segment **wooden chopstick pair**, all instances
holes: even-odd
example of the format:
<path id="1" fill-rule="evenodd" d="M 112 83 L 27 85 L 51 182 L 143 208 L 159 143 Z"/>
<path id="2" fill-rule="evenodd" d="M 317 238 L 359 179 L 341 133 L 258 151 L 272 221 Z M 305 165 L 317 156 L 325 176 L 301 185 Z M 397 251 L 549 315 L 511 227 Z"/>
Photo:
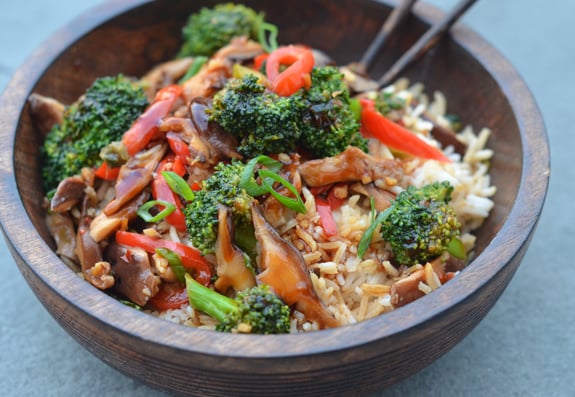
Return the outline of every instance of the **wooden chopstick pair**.
<path id="1" fill-rule="evenodd" d="M 400 73 L 408 66 L 436 44 L 439 40 L 451 27 L 477 0 L 461 0 L 436 24 L 429 28 L 425 34 L 394 63 L 378 81 L 378 87 L 382 87 L 387 85 L 397 78 Z M 399 4 L 395 7 L 382 26 L 380 30 L 362 57 L 359 63 L 354 66 L 360 70 L 367 71 L 378 53 L 389 37 L 405 20 L 410 13 L 416 1 L 417 0 L 400 0 Z"/>

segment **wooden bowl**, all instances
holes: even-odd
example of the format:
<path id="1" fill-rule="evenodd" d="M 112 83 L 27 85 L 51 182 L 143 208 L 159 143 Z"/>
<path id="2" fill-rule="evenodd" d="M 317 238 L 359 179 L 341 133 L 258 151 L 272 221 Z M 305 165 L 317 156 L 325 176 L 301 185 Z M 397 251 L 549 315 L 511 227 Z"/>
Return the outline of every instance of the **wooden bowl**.
<path id="1" fill-rule="evenodd" d="M 383 388 L 420 370 L 449 350 L 473 329 L 497 300 L 518 267 L 530 241 L 544 203 L 549 177 L 548 143 L 542 119 L 531 94 L 513 67 L 483 39 L 462 25 L 454 28 L 451 35 L 405 74 L 413 81 L 423 81 L 430 93 L 438 88 L 446 94 L 451 110 L 474 127 L 488 126 L 494 131 L 488 145 L 496 151 L 492 163 L 492 182 L 498 187 L 493 211 L 478 233 L 477 256 L 459 276 L 435 292 L 389 314 L 351 326 L 299 335 L 233 335 L 194 329 L 159 320 L 121 304 L 78 278 L 54 253 L 51 239 L 44 223 L 39 156 L 40 136 L 32 127 L 26 100 L 32 91 L 71 102 L 98 77 L 118 73 L 140 75 L 156 63 L 171 58 L 178 48 L 181 28 L 190 13 L 214 1 L 160 1 L 126 0 L 108 3 L 79 18 L 47 40 L 16 73 L 0 100 L 0 184 L 2 195 L 0 218 L 7 242 L 24 277 L 45 307 L 80 344 L 111 366 L 150 385 L 181 395 L 222 396 L 270 396 L 294 394 L 301 396 L 360 395 Z M 303 42 L 328 52 L 342 65 L 359 58 L 391 9 L 388 3 L 374 0 L 295 0 L 283 2 L 245 0 L 248 5 L 265 11 L 268 18 L 279 26 L 282 43 Z M 432 24 L 442 13 L 431 7 L 420 3 L 399 36 L 395 35 L 375 65 L 376 77 Z"/>

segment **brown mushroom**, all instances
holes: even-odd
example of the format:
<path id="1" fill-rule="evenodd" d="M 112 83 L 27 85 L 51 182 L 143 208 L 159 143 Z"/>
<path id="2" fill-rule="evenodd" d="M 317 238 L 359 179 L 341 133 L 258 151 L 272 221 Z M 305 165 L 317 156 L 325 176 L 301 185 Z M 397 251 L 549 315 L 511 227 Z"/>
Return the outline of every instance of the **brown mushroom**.
<path id="1" fill-rule="evenodd" d="M 35 126 L 41 134 L 46 135 L 55 125 L 59 125 L 63 123 L 63 116 L 65 108 L 65 105 L 55 99 L 35 93 L 33 93 L 29 96 L 28 101 L 33 122 Z"/>
<path id="2" fill-rule="evenodd" d="M 238 62 L 248 61 L 253 59 L 257 56 L 264 53 L 264 50 L 260 43 L 249 39 L 244 36 L 232 38 L 229 44 L 218 50 L 213 56 L 214 59 L 220 59 L 227 60 L 233 63 Z"/>
<path id="3" fill-rule="evenodd" d="M 49 212 L 46 218 L 46 223 L 56 245 L 56 254 L 74 261 L 76 257 L 76 231 L 71 216 L 67 213 Z"/>
<path id="4" fill-rule="evenodd" d="M 242 157 L 236 150 L 238 144 L 236 138 L 232 135 L 227 133 L 217 124 L 210 121 L 207 112 L 211 105 L 209 99 L 197 97 L 190 102 L 189 110 L 191 119 L 196 129 L 202 138 L 207 141 L 220 157 L 229 158 L 234 158 L 238 159 Z"/>
<path id="5" fill-rule="evenodd" d="M 88 228 L 84 225 L 80 225 L 77 234 L 76 250 L 81 266 L 83 275 L 88 282 L 97 288 L 104 290 L 114 286 L 114 278 L 111 273 L 111 269 L 108 263 L 104 262 L 101 247 L 92 238 L 89 233 Z"/>
<path id="6" fill-rule="evenodd" d="M 304 314 L 308 319 L 316 321 L 320 328 L 328 328 L 337 327 L 339 323 L 326 308 L 316 294 L 306 267 L 305 260 L 299 251 L 290 243 L 282 238 L 278 233 L 265 219 L 257 204 L 253 203 L 251 209 L 256 238 L 259 244 L 259 255 L 258 266 L 260 273 L 256 276 L 259 282 L 269 285 L 280 298 L 288 305 L 293 307 Z"/>
<path id="7" fill-rule="evenodd" d="M 75 206 L 82 200 L 86 186 L 84 179 L 80 176 L 73 176 L 63 179 L 58 185 L 56 191 L 51 201 L 50 206 L 51 211 L 58 212 L 64 212 L 68 211 Z"/>
<path id="8" fill-rule="evenodd" d="M 425 294 L 419 287 L 420 283 L 427 283 L 429 286 L 428 277 L 431 277 L 431 273 L 435 273 L 438 280 L 444 279 L 445 269 L 445 258 L 441 256 L 425 264 L 423 268 L 415 271 L 406 277 L 397 281 L 392 285 L 390 293 L 391 297 L 391 302 L 394 307 L 401 307 L 425 295 Z"/>
<path id="9" fill-rule="evenodd" d="M 117 181 L 115 187 L 115 198 L 107 204 L 103 212 L 108 216 L 112 215 L 121 209 L 127 203 L 135 197 L 147 187 L 153 178 L 153 173 L 166 152 L 166 145 L 161 144 L 139 153 L 129 159 L 127 163 L 121 166 Z"/>
<path id="10" fill-rule="evenodd" d="M 205 65 L 204 65 L 198 73 L 183 83 L 183 96 L 187 102 L 188 102 L 197 97 L 211 97 L 218 91 L 223 88 L 226 82 L 232 76 L 232 63 L 225 59 L 213 58 Z"/>
<path id="11" fill-rule="evenodd" d="M 308 186 L 315 187 L 341 182 L 354 182 L 358 181 L 365 184 L 373 182 L 378 186 L 392 185 L 400 182 L 403 178 L 403 167 L 401 162 L 396 160 L 377 158 L 366 153 L 356 147 L 350 146 L 343 152 L 333 157 L 312 160 L 302 163 L 299 167 L 299 172 L 302 178 Z"/>
<path id="12" fill-rule="evenodd" d="M 126 225 L 137 216 L 137 210 L 148 200 L 150 193 L 146 190 L 144 190 L 126 204 L 120 209 L 112 215 L 108 216 L 104 212 L 100 212 L 92 221 L 90 224 L 90 236 L 97 242 L 104 240 L 114 232 L 118 230 L 123 226 Z"/>
<path id="13" fill-rule="evenodd" d="M 218 232 L 215 244 L 215 254 L 217 263 L 216 268 L 216 272 L 218 277 L 215 283 L 215 288 L 224 294 L 230 287 L 237 291 L 241 291 L 256 285 L 255 277 L 252 271 L 248 267 L 249 257 L 237 247 L 233 244 L 234 232 L 231 211 L 226 206 L 219 206 L 218 211 Z"/>
<path id="14" fill-rule="evenodd" d="M 177 83 L 180 78 L 184 76 L 187 71 L 194 61 L 194 57 L 184 57 L 162 63 L 155 67 L 142 77 L 141 81 L 145 82 L 144 86 L 147 95 L 151 102 L 158 90 L 171 84 Z"/>
<path id="15" fill-rule="evenodd" d="M 145 306 L 148 300 L 158 292 L 160 280 L 152 271 L 149 258 L 148 253 L 142 249 L 134 247 L 127 247 L 114 243 L 109 246 L 107 253 L 116 279 L 114 287 L 114 291 L 141 306 Z"/>
<path id="16" fill-rule="evenodd" d="M 367 197 L 372 198 L 374 202 L 374 206 L 377 211 L 382 211 L 386 209 L 390 206 L 392 201 L 395 199 L 396 195 L 388 190 L 378 188 L 372 183 L 367 184 L 355 183 L 349 187 L 352 192 L 358 193 Z"/>

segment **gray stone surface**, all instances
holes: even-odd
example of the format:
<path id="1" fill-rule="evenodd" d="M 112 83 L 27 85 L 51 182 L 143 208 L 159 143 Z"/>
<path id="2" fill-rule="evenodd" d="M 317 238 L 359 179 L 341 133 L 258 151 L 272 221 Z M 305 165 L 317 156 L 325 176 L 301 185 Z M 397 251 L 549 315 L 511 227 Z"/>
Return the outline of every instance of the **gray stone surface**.
<path id="1" fill-rule="evenodd" d="M 544 115 L 551 143 L 552 173 L 547 202 L 536 234 L 522 264 L 513 280 L 494 308 L 473 332 L 451 351 L 424 370 L 402 382 L 373 396 L 575 396 L 573 370 L 575 359 L 575 295 L 572 291 L 575 280 L 575 268 L 567 258 L 567 248 L 572 247 L 575 228 L 571 202 L 575 194 L 575 172 L 571 162 L 575 141 L 573 129 L 575 97 L 573 79 L 575 23 L 575 2 L 564 0 L 482 0 L 469 11 L 462 21 L 476 30 L 504 54 L 526 80 Z M 18 271 L 4 243 L 0 240 L 0 268 L 4 284 L 0 291 L 0 393 L 5 396 L 155 396 L 162 394 L 118 373 L 83 349 L 63 331 L 38 302 Z M 0 90 L 4 89 L 12 74 L 31 52 L 50 34 L 66 22 L 101 2 L 94 0 L 72 1 L 19 0 L 3 3 L 0 18 Z M 444 10 L 455 4 L 456 0 L 429 0 Z"/>

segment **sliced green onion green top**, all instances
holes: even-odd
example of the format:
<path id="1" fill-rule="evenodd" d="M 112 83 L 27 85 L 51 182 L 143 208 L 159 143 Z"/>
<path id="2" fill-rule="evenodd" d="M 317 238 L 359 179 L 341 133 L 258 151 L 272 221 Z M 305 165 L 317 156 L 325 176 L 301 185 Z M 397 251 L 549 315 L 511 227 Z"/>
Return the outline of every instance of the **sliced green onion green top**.
<path id="1" fill-rule="evenodd" d="M 240 187 L 246 190 L 247 193 L 253 197 L 256 197 L 268 193 L 268 190 L 264 186 L 257 184 L 254 176 L 255 168 L 258 164 L 260 164 L 268 168 L 271 172 L 278 172 L 281 168 L 281 163 L 265 155 L 261 155 L 254 158 L 248 162 L 240 178 Z"/>
<path id="2" fill-rule="evenodd" d="M 188 183 L 184 179 L 174 172 L 170 171 L 163 171 L 162 175 L 166 181 L 172 191 L 188 201 L 192 201 L 195 195 Z"/>
<path id="3" fill-rule="evenodd" d="M 268 191 L 274 197 L 283 205 L 288 208 L 296 211 L 300 213 L 305 213 L 306 209 L 299 193 L 295 187 L 288 181 L 279 175 L 271 171 L 263 169 L 258 172 L 262 178 L 262 184 Z M 279 183 L 289 190 L 295 197 L 294 198 L 283 196 L 273 189 L 272 184 L 269 183 L 269 179 Z"/>
<path id="4" fill-rule="evenodd" d="M 263 22 L 259 24 L 258 35 L 258 40 L 261 45 L 266 52 L 269 53 L 273 52 L 274 50 L 278 48 L 277 35 L 278 37 L 278 28 L 277 26 L 267 22 Z"/>
<path id="5" fill-rule="evenodd" d="M 197 56 L 193 59 L 192 63 L 184 75 L 178 82 L 178 84 L 181 84 L 197 74 L 201 68 L 208 60 L 208 58 L 204 56 Z"/>
<path id="6" fill-rule="evenodd" d="M 137 209 L 137 215 L 141 217 L 144 221 L 153 223 L 158 222 L 162 220 L 169 215 L 175 211 L 176 207 L 171 203 L 161 200 L 152 200 L 145 203 Z M 154 208 L 158 206 L 163 208 L 161 211 L 155 215 L 151 214 L 150 211 L 153 207 Z"/>
<path id="7" fill-rule="evenodd" d="M 372 222 L 368 228 L 363 235 L 358 245 L 358 255 L 361 259 L 364 256 L 373 238 L 373 235 L 378 225 L 384 222 L 393 210 L 394 206 L 393 204 L 389 207 L 383 211 L 379 213 L 374 220 L 374 209 L 373 198 L 372 200 Z"/>
<path id="8" fill-rule="evenodd" d="M 179 255 L 172 251 L 166 248 L 156 248 L 155 251 L 158 255 L 166 259 L 172 270 L 178 279 L 180 281 L 184 283 L 185 279 L 186 270 L 181 261 Z"/>
<path id="9" fill-rule="evenodd" d="M 458 238 L 454 237 L 449 243 L 447 247 L 447 251 L 454 257 L 462 260 L 466 260 L 467 258 L 467 254 L 464 246 L 462 241 Z"/>
<path id="10" fill-rule="evenodd" d="M 281 168 L 280 162 L 264 155 L 261 155 L 248 162 L 240 178 L 240 185 L 247 193 L 253 197 L 259 196 L 268 193 L 275 197 L 281 204 L 288 208 L 304 214 L 306 209 L 302 199 L 298 191 L 292 184 L 277 173 Z M 293 194 L 295 198 L 283 196 L 273 189 L 273 182 L 280 183 Z M 256 164 L 260 164 L 268 168 L 258 170 L 258 173 L 261 178 L 261 185 L 257 183 L 254 175 Z"/>

